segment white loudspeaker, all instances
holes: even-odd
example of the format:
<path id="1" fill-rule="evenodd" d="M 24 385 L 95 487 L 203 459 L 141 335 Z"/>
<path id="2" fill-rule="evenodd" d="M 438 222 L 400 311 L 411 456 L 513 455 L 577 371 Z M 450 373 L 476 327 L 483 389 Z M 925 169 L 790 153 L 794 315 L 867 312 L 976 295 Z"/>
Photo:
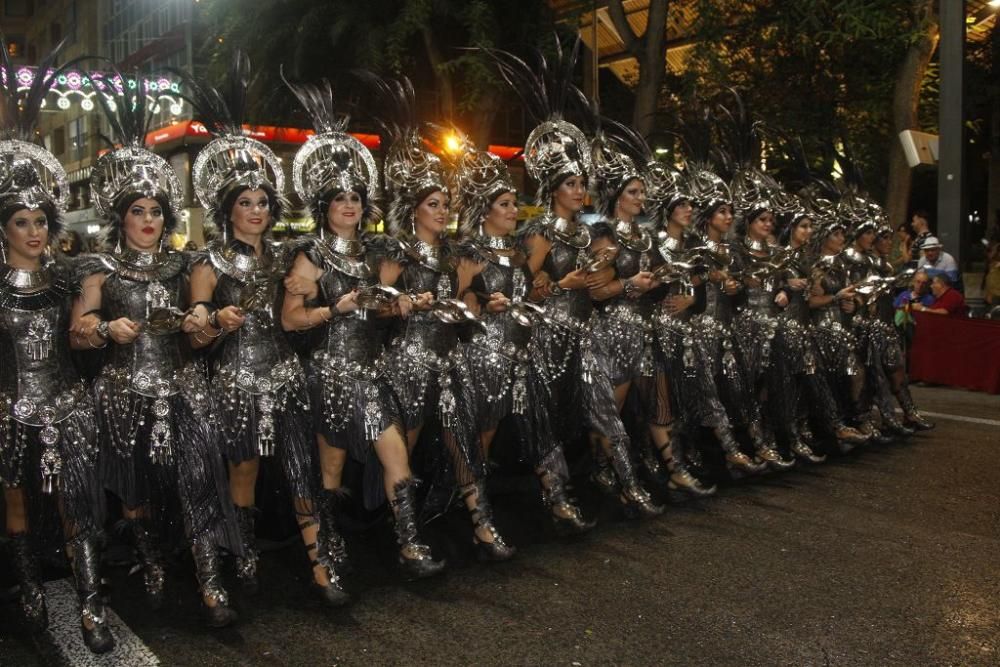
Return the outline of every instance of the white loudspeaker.
<path id="1" fill-rule="evenodd" d="M 937 135 L 911 130 L 905 130 L 899 133 L 899 137 L 908 163 L 911 168 L 923 164 L 936 164 L 938 160 L 939 137 Z"/>

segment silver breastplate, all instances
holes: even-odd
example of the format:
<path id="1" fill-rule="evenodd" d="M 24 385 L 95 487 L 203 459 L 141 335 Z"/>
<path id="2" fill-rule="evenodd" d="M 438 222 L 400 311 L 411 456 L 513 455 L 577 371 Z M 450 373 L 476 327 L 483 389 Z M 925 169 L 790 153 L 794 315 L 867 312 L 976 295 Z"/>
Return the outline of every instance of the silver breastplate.
<path id="1" fill-rule="evenodd" d="M 210 249 L 209 256 L 217 276 L 217 284 L 213 296 L 214 303 L 220 309 L 230 305 L 240 306 L 246 318 L 243 326 L 223 338 L 213 352 L 212 368 L 235 374 L 240 388 L 265 387 L 267 392 L 276 389 L 287 380 L 286 366 L 290 368 L 295 360 L 276 317 L 281 308 L 281 281 L 284 275 L 285 263 L 280 261 L 274 248 L 267 247 L 261 257 L 241 254 L 233 243 L 221 249 Z"/>
<path id="2" fill-rule="evenodd" d="M 55 283 L 49 271 L 9 273 L 9 267 L 2 266 L 4 275 L 0 277 L 0 359 L 4 362 L 0 374 L 0 398 L 8 414 L 15 420 L 29 425 L 42 426 L 57 423 L 73 413 L 81 396 L 82 389 L 75 377 L 68 351 L 69 290 Z M 31 285 L 26 285 L 20 279 L 31 278 Z"/>
<path id="3" fill-rule="evenodd" d="M 377 358 L 379 348 L 378 339 L 373 330 L 374 321 L 361 309 L 346 315 L 334 314 L 330 321 L 324 325 L 326 329 L 323 351 L 330 357 L 342 360 L 346 363 L 356 363 L 363 367 L 369 366 Z M 353 290 L 376 283 L 375 278 L 362 256 L 352 257 L 333 252 L 327 244 L 321 242 L 320 255 L 324 272 L 319 281 L 320 302 L 333 308 L 341 298 Z"/>
<path id="4" fill-rule="evenodd" d="M 102 309 L 108 321 L 126 317 L 143 325 L 140 334 L 133 343 L 125 345 L 111 344 L 107 370 L 116 369 L 131 385 L 132 390 L 147 396 L 172 395 L 178 391 L 174 377 L 183 365 L 180 334 L 175 332 L 167 335 L 153 335 L 147 324 L 151 316 L 158 310 L 173 308 L 181 309 L 186 300 L 187 284 L 179 263 L 172 274 L 164 271 L 143 274 L 123 268 L 108 276 L 102 288 Z"/>

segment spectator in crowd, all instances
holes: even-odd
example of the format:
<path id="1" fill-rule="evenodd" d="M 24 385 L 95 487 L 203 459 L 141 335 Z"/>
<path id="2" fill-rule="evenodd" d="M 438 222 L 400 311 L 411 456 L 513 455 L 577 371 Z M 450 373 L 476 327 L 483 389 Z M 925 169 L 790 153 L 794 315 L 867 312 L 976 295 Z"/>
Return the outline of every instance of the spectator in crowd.
<path id="1" fill-rule="evenodd" d="M 949 277 L 942 272 L 931 279 L 931 291 L 934 296 L 934 300 L 930 306 L 924 306 L 916 303 L 912 307 L 914 311 L 958 317 L 963 317 L 967 315 L 968 309 L 963 295 L 952 287 Z"/>
<path id="2" fill-rule="evenodd" d="M 68 257 L 77 257 L 83 250 L 83 242 L 79 234 L 75 231 L 69 229 L 62 237 L 59 243 L 59 247 L 62 254 Z"/>
<path id="3" fill-rule="evenodd" d="M 959 273 L 957 264 L 953 256 L 943 250 L 943 246 L 936 236 L 927 236 L 922 244 L 923 255 L 918 264 L 918 268 L 924 270 L 932 279 L 938 275 L 944 274 L 948 276 L 950 284 L 957 284 L 959 280 Z"/>
<path id="4" fill-rule="evenodd" d="M 986 270 L 984 274 L 982 286 L 985 303 L 991 306 L 1000 306 L 1000 216 L 998 216 L 998 222 L 993 228 L 988 238 L 983 240 L 986 245 Z"/>
<path id="5" fill-rule="evenodd" d="M 915 273 L 911 280 L 911 287 L 898 295 L 893 302 L 896 309 L 901 309 L 912 304 L 920 304 L 924 306 L 928 306 L 934 301 L 934 297 L 930 291 L 930 276 L 924 271 L 920 270 Z"/>
<path id="6" fill-rule="evenodd" d="M 901 223 L 898 227 L 892 239 L 892 246 L 889 255 L 888 260 L 894 271 L 898 271 L 912 259 L 910 251 L 910 247 L 912 240 L 907 223 Z"/>
<path id="7" fill-rule="evenodd" d="M 909 261 L 917 261 L 920 257 L 923 242 L 931 235 L 928 212 L 923 209 L 916 209 L 912 216 L 910 225 L 912 232 L 912 239 L 909 251 Z"/>

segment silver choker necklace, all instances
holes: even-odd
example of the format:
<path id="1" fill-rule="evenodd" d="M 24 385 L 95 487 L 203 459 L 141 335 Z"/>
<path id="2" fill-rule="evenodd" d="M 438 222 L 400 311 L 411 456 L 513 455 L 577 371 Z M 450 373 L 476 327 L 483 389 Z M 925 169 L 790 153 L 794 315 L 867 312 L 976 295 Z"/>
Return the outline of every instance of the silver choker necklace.
<path id="1" fill-rule="evenodd" d="M 349 257 L 357 257 L 362 254 L 363 247 L 361 241 L 357 239 L 348 239 L 337 236 L 335 236 L 328 241 L 329 246 L 332 251 Z"/>
<path id="2" fill-rule="evenodd" d="M 615 224 L 615 233 L 620 237 L 627 239 L 636 239 L 641 236 L 641 232 L 638 227 L 638 225 L 633 222 L 629 222 L 621 220 L 617 220 Z"/>
<path id="3" fill-rule="evenodd" d="M 757 240 L 753 240 L 748 236 L 744 238 L 744 244 L 749 250 L 754 251 L 766 251 L 770 248 L 765 241 Z"/>
<path id="4" fill-rule="evenodd" d="M 50 277 L 45 265 L 36 270 L 27 270 L 15 268 L 5 264 L 0 269 L 0 279 L 15 289 L 21 291 L 30 292 L 39 291 L 50 285 Z"/>
<path id="5" fill-rule="evenodd" d="M 681 249 L 683 244 L 683 238 L 675 238 L 664 232 L 663 233 L 661 239 L 660 247 L 670 251 L 676 251 Z"/>
<path id="6" fill-rule="evenodd" d="M 511 236 L 490 236 L 484 235 L 480 237 L 480 243 L 489 248 L 496 250 L 507 250 L 513 248 L 513 240 Z"/>
<path id="7" fill-rule="evenodd" d="M 632 251 L 642 253 L 648 252 L 652 247 L 652 237 L 644 232 L 636 223 L 630 222 L 618 221 L 615 225 L 615 235 L 619 243 Z"/>
<path id="8" fill-rule="evenodd" d="M 115 253 L 119 261 L 136 266 L 146 267 L 155 264 L 158 258 L 160 253 L 154 252 L 144 252 L 136 250 L 132 248 L 127 247 Z"/>
<path id="9" fill-rule="evenodd" d="M 556 232 L 566 235 L 572 235 L 576 233 L 578 226 L 576 219 L 570 220 L 551 214 L 554 222 L 550 223 Z"/>
<path id="10" fill-rule="evenodd" d="M 412 247 L 414 251 L 420 258 L 421 262 L 431 269 L 436 270 L 440 267 L 441 262 L 442 246 L 440 245 L 435 246 L 416 238 Z"/>
<path id="11" fill-rule="evenodd" d="M 220 255 L 240 272 L 251 273 L 269 266 L 271 258 L 269 256 L 267 244 L 263 244 L 261 256 L 256 255 L 254 247 L 239 241 L 234 241 L 223 248 Z M 249 250 L 251 254 L 246 254 L 240 250 Z"/>

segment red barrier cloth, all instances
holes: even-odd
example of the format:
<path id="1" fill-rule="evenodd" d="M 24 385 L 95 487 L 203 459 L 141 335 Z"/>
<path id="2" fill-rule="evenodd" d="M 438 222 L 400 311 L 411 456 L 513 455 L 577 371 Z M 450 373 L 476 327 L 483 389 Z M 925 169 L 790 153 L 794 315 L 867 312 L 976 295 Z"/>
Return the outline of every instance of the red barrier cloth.
<path id="1" fill-rule="evenodd" d="M 909 354 L 910 365 L 909 374 L 911 380 L 964 388 L 1000 395 L 1000 321 L 951 317 L 943 315 L 913 312 L 916 326 Z"/>

